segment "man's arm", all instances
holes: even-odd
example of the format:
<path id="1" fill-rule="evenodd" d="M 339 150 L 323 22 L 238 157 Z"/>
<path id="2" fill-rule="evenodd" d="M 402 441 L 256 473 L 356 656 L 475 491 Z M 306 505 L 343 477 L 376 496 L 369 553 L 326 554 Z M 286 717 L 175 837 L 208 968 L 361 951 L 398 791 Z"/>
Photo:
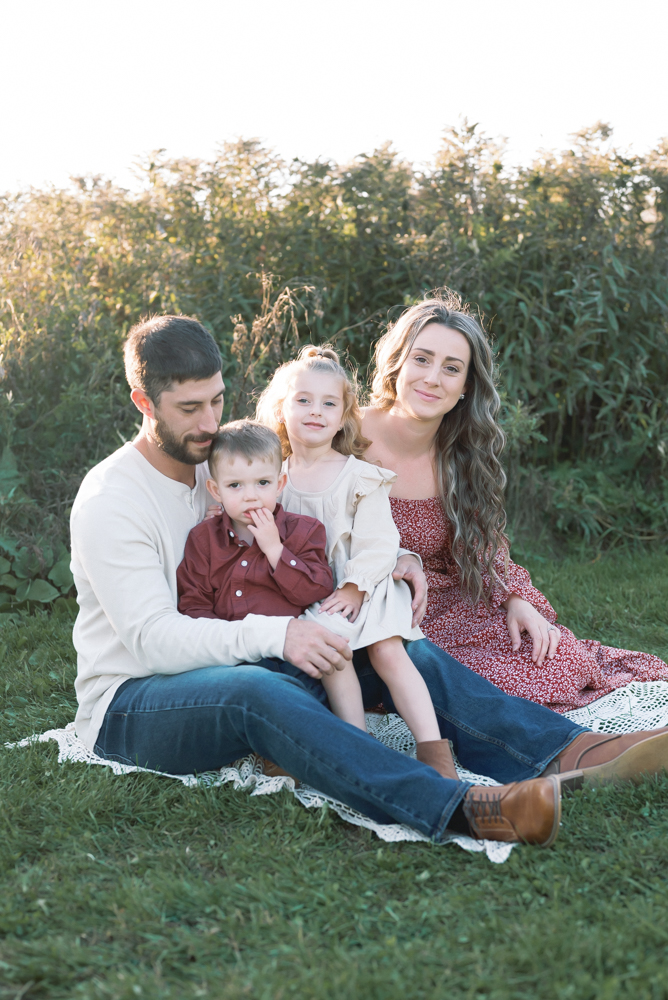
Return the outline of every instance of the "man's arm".
<path id="1" fill-rule="evenodd" d="M 108 503 L 103 495 L 89 498 L 74 514 L 72 520 L 72 567 L 80 597 L 97 604 L 124 646 L 143 667 L 153 673 L 175 673 L 217 664 L 233 665 L 256 662 L 265 656 L 282 657 L 289 618 L 251 615 L 239 623 L 202 618 L 194 619 L 178 613 L 176 606 L 175 581 L 170 585 L 166 576 L 159 544 L 142 512 L 127 504 Z"/>
<path id="2" fill-rule="evenodd" d="M 317 677 L 343 667 L 351 655 L 344 640 L 318 625 L 285 617 L 247 616 L 243 621 L 233 622 L 203 618 L 194 619 L 178 613 L 174 591 L 169 586 L 155 540 L 141 513 L 126 505 L 109 504 L 103 496 L 95 496 L 78 508 L 72 518 L 72 567 L 80 597 L 97 605 L 98 613 L 105 615 L 122 643 L 139 663 L 152 673 L 178 673 L 206 666 L 254 663 L 266 656 L 285 658 L 311 676 Z"/>

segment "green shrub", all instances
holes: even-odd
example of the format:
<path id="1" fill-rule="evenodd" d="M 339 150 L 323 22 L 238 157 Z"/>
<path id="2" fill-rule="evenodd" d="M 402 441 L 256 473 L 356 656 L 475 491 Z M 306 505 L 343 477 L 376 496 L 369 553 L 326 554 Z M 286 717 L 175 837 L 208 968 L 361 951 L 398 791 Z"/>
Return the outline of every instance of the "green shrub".
<path id="1" fill-rule="evenodd" d="M 665 145 L 648 156 L 623 156 L 609 145 L 609 128 L 599 125 L 576 136 L 571 149 L 515 171 L 503 165 L 500 150 L 471 126 L 449 131 L 430 168 L 418 172 L 386 146 L 349 164 L 285 162 L 253 141 L 227 145 L 212 162 L 155 158 L 145 165 L 145 186 L 136 194 L 90 178 L 67 191 L 30 191 L 0 202 L 0 341 L 3 395 L 0 399 L 0 439 L 9 448 L 0 468 L 2 531 L 43 533 L 43 517 L 51 517 L 50 536 L 64 542 L 67 510 L 83 472 L 133 434 L 137 421 L 122 374 L 120 344 L 130 324 L 151 311 L 195 313 L 211 330 L 221 346 L 230 393 L 226 414 L 242 412 L 272 366 L 305 340 L 332 340 L 365 369 L 373 342 L 388 316 L 439 284 L 454 287 L 482 311 L 492 329 L 507 403 L 504 420 L 512 433 L 508 455 L 511 507 L 520 510 L 528 471 L 545 479 L 553 526 L 599 540 L 665 535 L 665 464 L 668 435 L 665 387 L 668 382 L 668 171 Z M 626 507 L 606 485 L 606 477 L 639 499 Z M 566 514 L 574 495 L 585 499 L 586 516 Z M 560 487 L 564 466 L 586 487 Z"/>
<path id="2" fill-rule="evenodd" d="M 74 582 L 70 568 L 70 554 L 62 544 L 55 550 L 48 544 L 19 547 L 10 539 L 0 537 L 0 615 L 0 622 L 16 619 L 18 612 L 35 609 L 47 605 L 72 609 L 76 609 L 76 601 L 73 595 Z"/>

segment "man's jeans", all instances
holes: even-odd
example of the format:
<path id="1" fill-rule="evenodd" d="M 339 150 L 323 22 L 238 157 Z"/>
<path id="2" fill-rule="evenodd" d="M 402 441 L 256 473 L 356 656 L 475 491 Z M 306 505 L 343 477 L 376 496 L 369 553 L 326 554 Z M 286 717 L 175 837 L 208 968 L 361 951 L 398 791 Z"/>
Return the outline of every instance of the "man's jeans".
<path id="1" fill-rule="evenodd" d="M 470 786 L 443 778 L 430 767 L 384 746 L 372 737 L 331 714 L 322 685 L 285 661 L 266 659 L 257 665 L 215 666 L 172 675 L 157 674 L 127 681 L 119 688 L 105 716 L 94 751 L 102 757 L 176 774 L 205 772 L 219 768 L 253 751 L 267 758 L 303 782 L 381 823 L 405 823 L 437 841 L 442 840 L 452 814 Z M 537 776 L 583 729 L 545 707 L 505 694 L 424 638 L 408 645 L 408 652 L 429 687 L 443 737 L 451 740 L 462 766 L 505 783 Z M 355 659 L 367 708 L 382 703 L 393 709 L 390 695 L 361 651 Z"/>

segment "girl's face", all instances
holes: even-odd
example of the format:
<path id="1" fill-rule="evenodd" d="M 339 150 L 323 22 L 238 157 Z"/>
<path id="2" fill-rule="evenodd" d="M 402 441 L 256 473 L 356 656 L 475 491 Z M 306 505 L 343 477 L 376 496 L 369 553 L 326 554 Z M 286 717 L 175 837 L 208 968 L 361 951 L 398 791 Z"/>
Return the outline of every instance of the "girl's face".
<path id="1" fill-rule="evenodd" d="M 466 389 L 468 371 L 471 358 L 471 351 L 467 340 L 463 334 L 439 323 L 429 323 L 418 335 L 398 375 L 396 386 L 397 402 L 404 411 L 420 420 L 439 420 L 455 406 Z"/>
<path id="2" fill-rule="evenodd" d="M 282 416 L 291 445 L 300 444 L 305 447 L 320 447 L 331 442 L 342 425 L 344 404 L 342 383 L 339 377 L 325 373 L 306 370 L 300 372 L 291 384 L 290 390 L 282 406 Z"/>

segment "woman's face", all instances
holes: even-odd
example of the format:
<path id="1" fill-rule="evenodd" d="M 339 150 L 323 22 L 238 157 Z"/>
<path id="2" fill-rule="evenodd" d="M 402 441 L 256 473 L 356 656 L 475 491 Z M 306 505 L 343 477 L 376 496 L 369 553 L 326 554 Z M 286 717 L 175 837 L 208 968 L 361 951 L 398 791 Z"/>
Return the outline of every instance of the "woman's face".
<path id="1" fill-rule="evenodd" d="M 441 417 L 453 409 L 466 389 L 466 385 L 471 353 L 468 342 L 463 334 L 439 323 L 429 323 L 418 335 L 399 373 L 396 384 L 397 400 L 403 410 L 421 420 L 432 420 Z"/>

